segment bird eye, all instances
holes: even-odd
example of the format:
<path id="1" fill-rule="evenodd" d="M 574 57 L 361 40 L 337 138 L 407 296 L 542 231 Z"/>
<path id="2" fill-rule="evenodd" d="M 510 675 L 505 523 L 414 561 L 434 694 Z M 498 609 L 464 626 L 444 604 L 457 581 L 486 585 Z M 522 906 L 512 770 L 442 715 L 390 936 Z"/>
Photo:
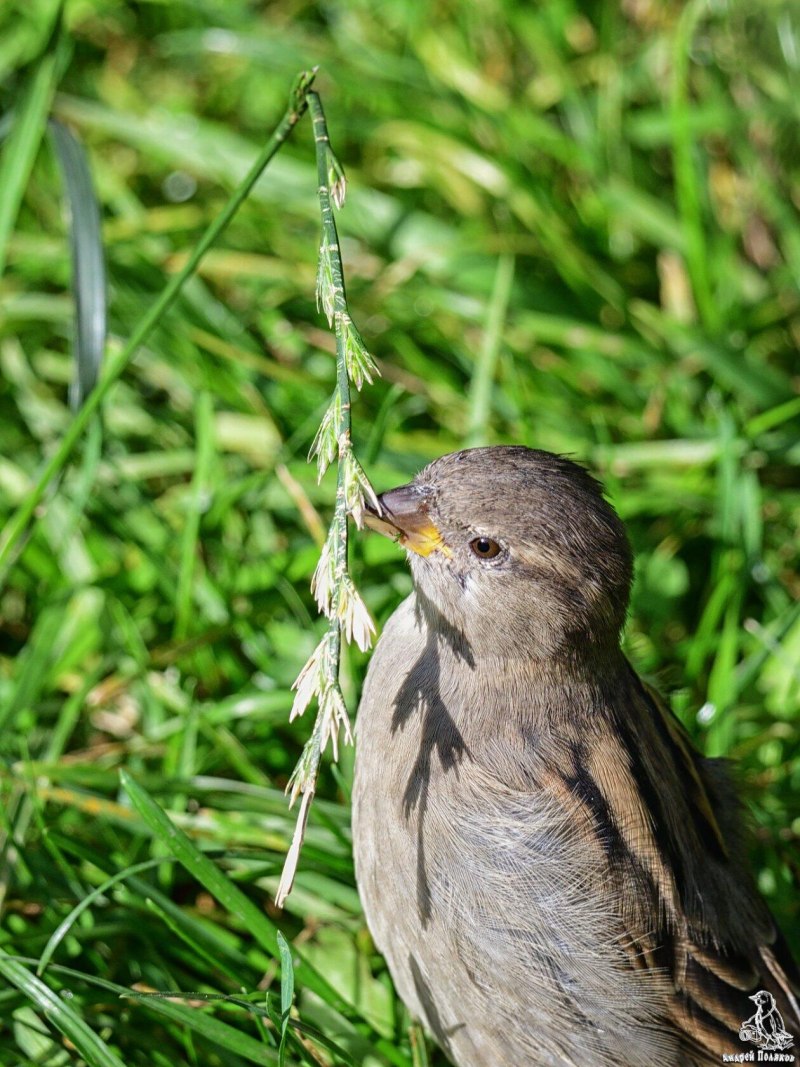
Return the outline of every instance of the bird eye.
<path id="1" fill-rule="evenodd" d="M 470 542 L 470 547 L 475 555 L 482 559 L 491 559 L 496 557 L 500 552 L 500 545 L 495 541 L 489 538 L 483 537 L 479 537 Z"/>

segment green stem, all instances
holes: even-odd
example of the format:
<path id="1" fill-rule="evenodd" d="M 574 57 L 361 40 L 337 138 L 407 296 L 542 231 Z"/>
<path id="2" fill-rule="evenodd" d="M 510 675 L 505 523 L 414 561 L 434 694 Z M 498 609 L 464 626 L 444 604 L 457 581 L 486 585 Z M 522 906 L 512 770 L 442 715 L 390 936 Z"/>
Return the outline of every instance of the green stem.
<path id="1" fill-rule="evenodd" d="M 320 262 L 330 265 L 330 282 L 331 306 L 324 305 L 327 313 L 332 318 L 336 336 L 336 383 L 335 400 L 339 401 L 337 423 L 335 429 L 338 452 L 336 499 L 331 527 L 333 550 L 332 568 L 335 588 L 341 588 L 347 576 L 348 527 L 347 518 L 346 460 L 350 447 L 351 415 L 351 393 L 347 359 L 347 331 L 352 328 L 346 302 L 343 273 L 330 187 L 331 175 L 342 174 L 332 154 L 321 100 L 315 91 L 309 91 L 306 96 L 314 133 L 322 230 Z M 324 679 L 314 726 L 290 781 L 302 797 L 296 825 L 275 898 L 278 907 L 282 907 L 292 888 L 320 766 L 326 717 L 332 714 L 329 698 L 338 692 L 343 628 L 335 594 L 331 605 Z M 339 730 L 339 722 L 337 718 L 330 726 L 330 730 Z"/>
<path id="2" fill-rule="evenodd" d="M 323 234 L 329 248 L 333 286 L 334 320 L 336 339 L 336 361 L 337 387 L 341 400 L 341 415 L 337 430 L 341 450 L 342 434 L 349 439 L 351 423 L 350 412 L 351 402 L 350 385 L 345 356 L 345 334 L 344 327 L 349 318 L 345 292 L 343 269 L 329 185 L 329 162 L 330 142 L 322 104 L 318 93 L 312 90 L 306 95 L 313 126 L 318 176 L 318 188 Z M 339 510 L 339 502 L 337 496 L 337 515 Z M 343 499 L 341 509 L 345 515 Z"/>
<path id="3" fill-rule="evenodd" d="M 123 348 L 111 355 L 104 375 L 71 422 L 54 454 L 47 463 L 24 502 L 18 507 L 7 524 L 0 550 L 0 588 L 4 582 L 13 559 L 14 552 L 50 483 L 64 468 L 73 449 L 112 386 L 124 371 L 137 349 L 147 338 L 176 298 L 187 281 L 194 273 L 205 254 L 227 227 L 268 164 L 279 150 L 306 109 L 308 94 L 314 75 L 313 71 L 302 73 L 295 82 L 287 110 L 243 181 L 201 238 L 184 267 L 170 281 L 136 328 Z"/>
<path id="4" fill-rule="evenodd" d="M 343 271 L 329 183 L 329 162 L 330 142 L 323 107 L 318 93 L 312 90 L 306 96 L 314 134 L 318 179 L 318 188 L 323 236 L 329 250 L 332 278 L 334 323 L 336 342 L 336 387 L 341 401 L 339 421 L 336 430 L 339 452 L 335 506 L 332 523 L 336 529 L 333 568 L 336 582 L 347 572 L 348 531 L 343 453 L 349 446 L 351 427 L 351 391 L 345 353 L 345 325 L 349 318 L 346 300 Z M 335 616 L 331 621 L 331 684 L 338 684 L 341 650 L 341 621 Z M 322 711 L 320 709 L 311 738 L 308 767 L 312 787 L 316 780 L 321 756 L 319 741 Z"/>

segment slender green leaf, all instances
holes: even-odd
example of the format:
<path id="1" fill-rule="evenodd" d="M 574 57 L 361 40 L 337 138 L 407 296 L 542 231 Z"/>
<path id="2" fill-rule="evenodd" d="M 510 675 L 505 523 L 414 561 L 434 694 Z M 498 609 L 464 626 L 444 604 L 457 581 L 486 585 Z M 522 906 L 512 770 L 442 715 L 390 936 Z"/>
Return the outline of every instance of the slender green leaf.
<path id="1" fill-rule="evenodd" d="M 60 996 L 56 992 L 0 947 L 0 972 L 7 981 L 23 992 L 56 1029 L 70 1040 L 91 1067 L 124 1067 L 123 1062 L 71 1006 L 68 1000 Z"/>
<path id="2" fill-rule="evenodd" d="M 195 428 L 197 453 L 188 506 L 181 539 L 180 568 L 176 596 L 174 637 L 179 640 L 187 635 L 192 611 L 192 596 L 193 578 L 197 560 L 198 540 L 201 518 L 210 505 L 210 474 L 214 451 L 213 402 L 209 393 L 203 392 L 197 398 L 195 412 Z"/>
<path id="3" fill-rule="evenodd" d="M 60 3 L 55 16 L 53 30 L 44 52 L 32 71 L 15 109 L 14 121 L 0 154 L 0 278 L 5 273 L 8 241 L 16 220 L 46 126 L 46 122 L 64 53 L 65 40 L 62 34 L 62 19 L 63 3 Z"/>
<path id="4" fill-rule="evenodd" d="M 294 999 L 294 972 L 291 948 L 282 933 L 278 930 L 277 939 L 281 965 L 281 1037 L 279 1051 L 279 1061 L 280 1067 L 284 1067 L 287 1048 L 287 1039 L 289 1031 L 290 1018 Z"/>
<path id="5" fill-rule="evenodd" d="M 203 1039 L 210 1041 L 232 1055 L 240 1056 L 249 1062 L 257 1064 L 278 1064 L 278 1054 L 260 1041 L 216 1018 L 201 1008 L 191 1008 L 159 996 L 147 996 L 140 998 L 132 998 L 145 1007 L 147 1011 L 180 1025 Z"/>
<path id="6" fill-rule="evenodd" d="M 37 968 L 37 975 L 41 976 L 47 968 L 58 946 L 74 925 L 81 914 L 116 884 L 140 872 L 157 866 L 160 860 L 149 860 L 129 867 L 108 879 L 81 900 L 62 921 L 50 937 L 42 952 Z"/>

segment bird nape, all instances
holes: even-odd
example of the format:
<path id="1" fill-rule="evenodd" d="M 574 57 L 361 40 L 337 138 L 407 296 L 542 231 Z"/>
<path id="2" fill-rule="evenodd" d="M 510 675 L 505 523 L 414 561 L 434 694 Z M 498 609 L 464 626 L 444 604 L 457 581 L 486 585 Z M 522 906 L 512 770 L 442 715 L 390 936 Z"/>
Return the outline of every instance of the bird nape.
<path id="1" fill-rule="evenodd" d="M 632 578 L 632 556 L 623 525 L 588 471 L 562 457 L 522 447 L 493 447 L 456 452 L 431 463 L 408 485 L 384 494 L 366 522 L 407 548 L 415 588 L 387 622 L 370 664 L 358 715 L 353 821 L 357 881 L 368 923 L 404 1002 L 459 1067 L 707 1065 L 757 1047 L 761 1054 L 800 1033 L 799 975 L 748 870 L 743 820 L 724 764 L 698 755 L 677 719 L 637 675 L 619 648 Z"/>

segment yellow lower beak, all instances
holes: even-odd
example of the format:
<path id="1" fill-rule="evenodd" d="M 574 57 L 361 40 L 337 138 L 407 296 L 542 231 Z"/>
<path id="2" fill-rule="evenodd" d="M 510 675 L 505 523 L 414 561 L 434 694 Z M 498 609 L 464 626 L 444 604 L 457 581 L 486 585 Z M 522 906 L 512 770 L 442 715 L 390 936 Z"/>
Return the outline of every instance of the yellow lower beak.
<path id="1" fill-rule="evenodd" d="M 378 498 L 380 512 L 369 507 L 365 509 L 364 522 L 369 528 L 398 541 L 404 547 L 425 558 L 438 549 L 448 558 L 453 554 L 445 543 L 440 531 L 430 518 L 425 498 L 414 486 L 406 485 L 383 494 Z"/>

